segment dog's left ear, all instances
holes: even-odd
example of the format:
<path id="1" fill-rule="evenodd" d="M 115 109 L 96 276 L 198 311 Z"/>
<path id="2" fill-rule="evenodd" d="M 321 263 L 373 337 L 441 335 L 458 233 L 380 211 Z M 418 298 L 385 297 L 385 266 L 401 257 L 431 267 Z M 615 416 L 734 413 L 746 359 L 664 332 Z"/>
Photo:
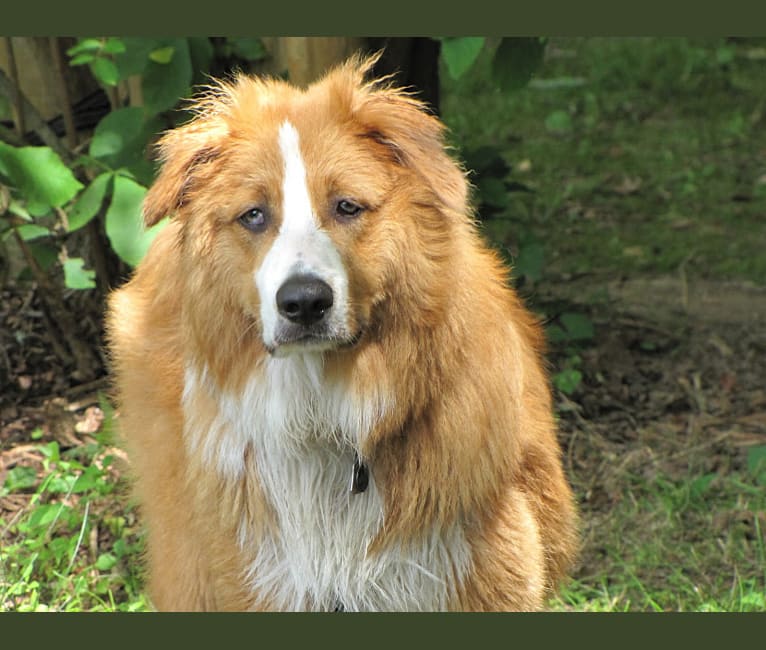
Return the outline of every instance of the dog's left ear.
<path id="1" fill-rule="evenodd" d="M 168 132 L 159 140 L 158 147 L 160 153 L 161 167 L 159 174 L 146 196 L 143 205 L 143 215 L 146 227 L 151 227 L 166 216 L 172 216 L 183 206 L 194 179 L 195 173 L 204 165 L 216 159 L 219 155 L 219 146 L 221 135 L 221 129 L 202 120 L 196 120 L 188 124 Z"/>
<path id="2" fill-rule="evenodd" d="M 429 113 L 425 104 L 398 89 L 372 89 L 365 92 L 362 101 L 357 104 L 356 118 L 362 123 L 366 136 L 386 146 L 397 163 L 412 169 L 424 178 L 442 204 L 450 211 L 465 214 L 467 208 L 468 186 L 464 170 L 448 153 L 444 138 L 446 128 L 436 117 Z"/>

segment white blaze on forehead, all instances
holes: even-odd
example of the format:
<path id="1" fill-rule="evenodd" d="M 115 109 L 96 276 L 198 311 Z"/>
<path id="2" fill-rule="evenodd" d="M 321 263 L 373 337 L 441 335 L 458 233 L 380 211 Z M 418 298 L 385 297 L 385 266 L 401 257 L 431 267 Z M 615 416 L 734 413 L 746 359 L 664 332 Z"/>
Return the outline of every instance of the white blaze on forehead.
<path id="1" fill-rule="evenodd" d="M 306 232 L 317 229 L 318 225 L 314 217 L 312 206 L 306 179 L 306 171 L 300 150 L 298 133 L 294 126 L 286 120 L 279 129 L 279 143 L 284 162 L 283 193 L 283 221 L 280 234 L 288 230 L 299 232 Z"/>
<path id="2" fill-rule="evenodd" d="M 284 173 L 282 183 L 282 220 L 279 232 L 255 276 L 261 302 L 261 313 L 264 343 L 271 348 L 277 338 L 279 329 L 285 322 L 278 312 L 276 302 L 276 293 L 287 279 L 296 274 L 307 274 L 315 276 L 327 283 L 333 290 L 334 302 L 331 312 L 326 317 L 329 329 L 341 332 L 345 330 L 348 299 L 348 278 L 338 251 L 326 231 L 322 230 L 314 211 L 307 181 L 307 172 L 301 152 L 298 131 L 288 120 L 280 126 L 278 141 L 284 164 Z"/>

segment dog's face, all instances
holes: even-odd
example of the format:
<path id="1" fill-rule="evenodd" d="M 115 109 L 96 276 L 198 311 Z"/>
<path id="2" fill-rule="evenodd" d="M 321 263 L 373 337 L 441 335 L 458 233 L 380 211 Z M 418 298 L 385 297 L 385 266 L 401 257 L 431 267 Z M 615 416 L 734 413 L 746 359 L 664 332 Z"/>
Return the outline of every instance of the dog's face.
<path id="1" fill-rule="evenodd" d="M 396 91 L 377 89 L 361 82 L 369 62 L 344 66 L 307 90 L 298 90 L 282 82 L 240 78 L 200 102 L 198 118 L 169 134 L 162 140 L 163 168 L 145 203 L 145 218 L 150 225 L 169 213 L 180 221 L 188 290 L 209 315 L 217 301 L 220 320 L 237 313 L 257 325 L 264 347 L 276 357 L 307 350 L 319 351 L 348 347 L 363 339 L 378 305 L 389 299 L 428 304 L 438 278 L 427 277 L 438 272 L 436 261 L 448 245 L 451 214 L 464 213 L 466 189 L 462 172 L 442 150 L 441 125 L 416 102 Z"/>

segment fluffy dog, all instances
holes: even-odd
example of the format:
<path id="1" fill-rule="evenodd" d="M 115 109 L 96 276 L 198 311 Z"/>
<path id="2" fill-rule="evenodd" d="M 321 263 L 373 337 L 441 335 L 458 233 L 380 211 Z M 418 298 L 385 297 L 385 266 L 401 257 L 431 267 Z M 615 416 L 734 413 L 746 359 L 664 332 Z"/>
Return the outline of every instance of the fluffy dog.
<path id="1" fill-rule="evenodd" d="M 365 81 L 374 59 L 353 59 L 304 90 L 281 81 L 242 77 L 213 86 L 196 104 L 196 118 L 162 137 L 162 168 L 144 203 L 146 225 L 171 215 L 129 283 L 111 296 L 108 325 L 122 430 L 135 472 L 136 490 L 147 526 L 148 588 L 155 607 L 166 610 L 530 610 L 539 608 L 570 566 L 577 544 L 575 507 L 561 465 L 547 378 L 541 362 L 542 331 L 508 285 L 506 269 L 477 234 L 468 205 L 466 175 L 445 150 L 442 124 L 411 96 L 381 80 Z"/>

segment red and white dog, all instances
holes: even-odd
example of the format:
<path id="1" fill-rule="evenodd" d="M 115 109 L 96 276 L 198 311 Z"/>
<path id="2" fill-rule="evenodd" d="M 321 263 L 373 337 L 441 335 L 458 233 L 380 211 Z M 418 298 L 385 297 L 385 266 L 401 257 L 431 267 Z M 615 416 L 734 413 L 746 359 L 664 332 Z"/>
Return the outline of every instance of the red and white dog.
<path id="1" fill-rule="evenodd" d="M 156 608 L 167 610 L 527 610 L 539 608 L 571 564 L 577 544 L 575 507 L 562 469 L 540 350 L 543 342 L 539 326 L 507 284 L 507 272 L 478 236 L 468 207 L 465 175 L 444 149 L 442 124 L 403 91 L 363 79 L 374 61 L 354 59 L 305 90 L 280 81 L 244 77 L 217 86 L 198 102 L 196 118 L 162 138 L 163 167 L 144 204 L 147 225 L 172 215 L 128 285 L 111 296 L 108 330 L 121 412 L 120 423 L 135 471 L 137 492 L 148 529 L 149 591 Z"/>

